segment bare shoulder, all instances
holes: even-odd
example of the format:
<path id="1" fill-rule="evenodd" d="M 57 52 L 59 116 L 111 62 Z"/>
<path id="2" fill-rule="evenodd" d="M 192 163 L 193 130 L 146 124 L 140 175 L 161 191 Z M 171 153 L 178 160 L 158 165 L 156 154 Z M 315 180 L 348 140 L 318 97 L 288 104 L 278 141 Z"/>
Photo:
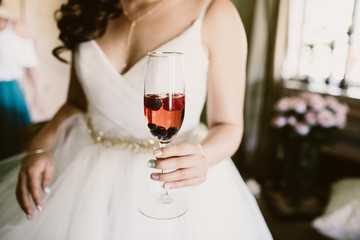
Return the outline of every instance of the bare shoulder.
<path id="1" fill-rule="evenodd" d="M 231 17 L 238 15 L 238 14 L 237 10 L 235 6 L 232 2 L 231 0 L 212 0 L 209 6 L 209 8 L 206 15 L 209 17 L 217 15 L 219 17 L 227 17 L 225 16 Z"/>
<path id="2" fill-rule="evenodd" d="M 27 39 L 31 38 L 30 37 L 27 30 L 25 25 L 22 21 L 18 20 L 14 22 L 13 29 L 14 33 L 23 38 Z"/>
<path id="3" fill-rule="evenodd" d="M 203 25 L 202 34 L 205 45 L 211 45 L 213 41 L 217 41 L 226 38 L 230 37 L 239 41 L 246 45 L 246 35 L 243 24 L 239 15 L 238 11 L 233 3 L 229 0 L 213 0 L 210 5 L 206 13 L 203 21 Z"/>

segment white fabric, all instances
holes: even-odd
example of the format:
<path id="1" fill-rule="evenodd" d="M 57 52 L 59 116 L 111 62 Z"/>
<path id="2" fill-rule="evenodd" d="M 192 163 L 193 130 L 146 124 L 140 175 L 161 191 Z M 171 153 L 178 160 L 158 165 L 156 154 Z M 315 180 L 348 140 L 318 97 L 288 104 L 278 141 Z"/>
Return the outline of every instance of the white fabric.
<path id="1" fill-rule="evenodd" d="M 360 178 L 355 179 L 346 179 L 340 180 L 332 185 L 331 193 L 328 205 L 325 210 L 324 214 L 316 218 L 313 222 L 313 227 L 323 234 L 334 239 L 343 240 L 360 240 Z"/>
<path id="2" fill-rule="evenodd" d="M 36 66 L 38 62 L 38 59 L 33 41 L 32 40 L 23 38 L 19 36 L 12 31 L 12 25 L 10 20 L 6 28 L 0 32 L 0 81 L 7 81 L 19 79 L 22 77 L 23 71 L 23 66 L 28 68 Z"/>
<path id="3" fill-rule="evenodd" d="M 15 203 L 14 188 L 16 181 L 16 172 L 12 171 L 0 187 L 0 239 L 73 240 L 101 239 L 106 240 L 114 239 L 129 240 L 216 240 L 220 239 L 233 240 L 245 239 L 250 240 L 267 240 L 272 238 L 256 202 L 230 158 L 224 160 L 209 169 L 206 182 L 198 186 L 174 190 L 170 190 L 170 194 L 176 193 L 185 197 L 189 204 L 189 211 L 182 217 L 172 220 L 153 220 L 142 215 L 137 209 L 137 204 L 146 193 L 159 193 L 159 183 L 150 180 L 149 175 L 155 170 L 147 168 L 147 161 L 152 158 L 152 152 L 138 153 L 119 147 L 94 144 L 87 132 L 85 123 L 81 115 L 76 115 L 65 122 L 60 130 L 59 141 L 54 152 L 56 163 L 52 184 L 52 192 L 44 198 L 44 209 L 31 221 L 27 221 L 24 215 Z M 106 136 L 118 136 L 137 139 L 146 139 L 151 136 L 145 125 L 143 113 L 143 84 L 146 61 L 145 56 L 123 76 L 116 72 L 94 40 L 80 44 L 75 56 L 76 70 L 89 102 L 89 112 L 96 130 L 103 130 Z M 198 142 L 206 136 L 208 130 L 198 124 L 206 95 L 206 81 L 208 62 L 201 45 L 201 17 L 184 32 L 156 50 L 184 51 L 187 72 L 186 109 L 184 124 L 176 138 L 176 142 Z"/>

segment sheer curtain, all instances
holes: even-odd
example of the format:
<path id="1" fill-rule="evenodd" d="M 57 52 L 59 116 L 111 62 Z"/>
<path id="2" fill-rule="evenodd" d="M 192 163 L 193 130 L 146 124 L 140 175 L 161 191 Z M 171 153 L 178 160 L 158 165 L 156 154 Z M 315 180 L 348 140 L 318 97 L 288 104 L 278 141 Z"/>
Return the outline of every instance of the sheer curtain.
<path id="1" fill-rule="evenodd" d="M 256 0 L 252 17 L 251 31 L 248 37 L 249 47 L 247 74 L 247 85 L 245 101 L 245 126 L 243 142 L 240 149 L 235 157 L 239 165 L 244 165 L 257 177 L 265 177 L 271 173 L 271 157 L 274 147 L 271 143 L 271 134 L 269 130 L 270 119 L 272 112 L 272 105 L 276 99 L 281 89 L 281 70 L 287 43 L 287 33 L 289 6 L 289 0 Z"/>

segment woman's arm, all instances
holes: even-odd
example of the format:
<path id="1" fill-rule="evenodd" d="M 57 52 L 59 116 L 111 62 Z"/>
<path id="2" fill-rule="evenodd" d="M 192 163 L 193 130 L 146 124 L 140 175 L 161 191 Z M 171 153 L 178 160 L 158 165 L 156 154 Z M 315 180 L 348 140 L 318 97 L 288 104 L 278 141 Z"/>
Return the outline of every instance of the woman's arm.
<path id="1" fill-rule="evenodd" d="M 243 130 L 243 109 L 245 89 L 245 82 L 247 50 L 247 44 L 245 32 L 237 10 L 229 0 L 214 0 L 210 6 L 205 16 L 203 24 L 202 33 L 203 44 L 206 46 L 209 54 L 210 63 L 208 73 L 207 111 L 208 125 L 210 129 L 209 134 L 201 144 L 180 144 L 156 150 L 153 154 L 158 158 L 155 160 L 150 160 L 149 166 L 165 170 L 176 169 L 178 170 L 168 173 L 152 173 L 150 177 L 154 180 L 165 182 L 165 187 L 172 188 L 177 188 L 187 186 L 197 185 L 205 181 L 208 167 L 213 165 L 224 159 L 233 155 L 239 147 L 242 138 Z"/>
<path id="2" fill-rule="evenodd" d="M 243 110 L 245 90 L 246 74 L 247 46 L 246 35 L 240 18 L 236 9 L 230 1 L 226 0 L 215 0 L 212 7 L 209 10 L 204 20 L 203 35 L 203 40 L 208 47 L 209 51 L 210 64 L 208 74 L 207 120 L 210 132 L 206 139 L 202 143 L 203 150 L 210 167 L 225 158 L 230 157 L 236 152 L 240 144 L 243 133 Z"/>
<path id="3" fill-rule="evenodd" d="M 23 211 L 26 213 L 29 220 L 33 218 L 34 214 L 31 205 L 30 194 L 39 211 L 44 207 L 40 195 L 39 187 L 41 186 L 42 190 L 47 193 L 48 192 L 54 167 L 54 160 L 50 152 L 41 153 L 29 156 L 24 159 L 20 171 L 16 190 L 16 194 L 18 202 Z M 79 112 L 83 112 L 87 110 L 87 103 L 86 98 L 75 72 L 73 64 L 71 70 L 70 81 L 67 99 L 63 106 L 58 111 L 55 115 L 31 142 L 28 149 L 28 152 L 32 152 L 38 149 L 45 149 L 49 150 L 53 149 L 56 139 L 57 131 L 60 125 L 68 118 L 74 114 Z M 40 176 L 41 178 L 41 185 L 40 182 Z"/>
<path id="4" fill-rule="evenodd" d="M 70 74 L 70 80 L 68 94 L 66 102 L 63 105 L 49 122 L 31 142 L 28 150 L 32 151 L 40 148 L 51 149 L 54 147 L 56 133 L 58 128 L 62 122 L 75 113 L 87 111 L 87 100 L 80 83 L 75 72 L 73 65 L 72 64 Z"/>
<path id="5" fill-rule="evenodd" d="M 25 71 L 26 75 L 29 80 L 31 84 L 33 89 L 33 93 L 32 106 L 36 108 L 41 109 L 41 107 L 39 101 L 39 94 L 37 80 L 37 74 L 36 67 L 25 67 Z"/>

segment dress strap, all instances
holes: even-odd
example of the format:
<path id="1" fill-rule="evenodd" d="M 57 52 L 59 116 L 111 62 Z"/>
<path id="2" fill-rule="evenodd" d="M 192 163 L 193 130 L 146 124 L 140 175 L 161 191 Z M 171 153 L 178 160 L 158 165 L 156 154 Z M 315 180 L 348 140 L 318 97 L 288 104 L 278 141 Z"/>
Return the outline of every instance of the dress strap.
<path id="1" fill-rule="evenodd" d="M 200 13 L 199 17 L 198 18 L 202 23 L 202 20 L 204 17 L 206 13 L 208 8 L 212 2 L 212 0 L 207 0 L 207 1 L 204 7 Z"/>
<path id="2" fill-rule="evenodd" d="M 7 21 L 6 25 L 5 26 L 4 30 L 12 30 L 12 29 L 14 25 L 14 21 L 9 18 Z"/>
<path id="3" fill-rule="evenodd" d="M 11 29 L 14 24 L 14 23 L 12 19 L 8 19 L 6 24 L 5 29 Z"/>

